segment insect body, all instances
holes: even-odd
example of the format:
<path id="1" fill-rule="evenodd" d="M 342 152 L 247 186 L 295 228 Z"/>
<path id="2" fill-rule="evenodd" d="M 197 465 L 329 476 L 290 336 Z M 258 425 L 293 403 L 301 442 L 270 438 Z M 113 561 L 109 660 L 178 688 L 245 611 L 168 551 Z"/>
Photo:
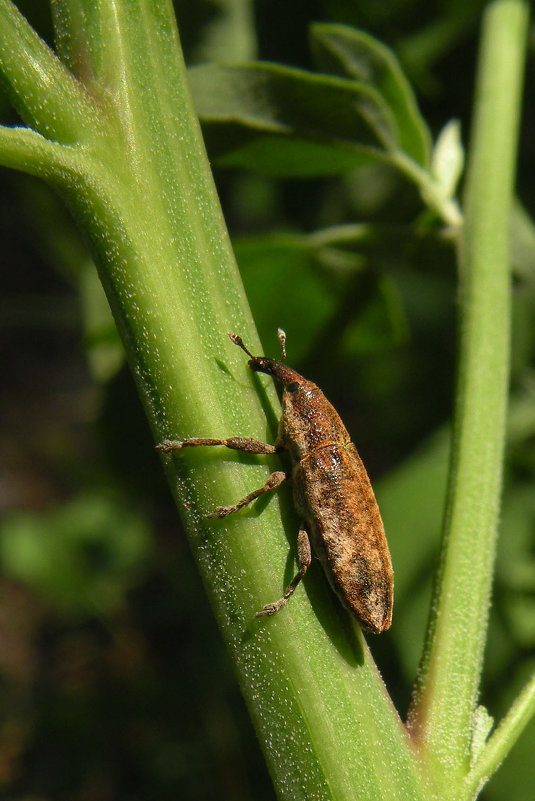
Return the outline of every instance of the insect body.
<path id="1" fill-rule="evenodd" d="M 249 366 L 252 370 L 270 375 L 283 384 L 283 410 L 275 445 L 270 445 L 250 438 L 236 437 L 225 439 L 194 438 L 181 441 L 166 440 L 156 447 L 163 452 L 201 445 L 221 445 L 250 453 L 273 454 L 284 450 L 288 451 L 292 464 L 291 475 L 280 471 L 274 472 L 263 487 L 251 493 L 232 506 L 218 508 L 208 517 L 224 517 L 238 510 L 265 492 L 275 488 L 288 478 L 293 485 L 295 507 L 304 521 L 298 536 L 299 570 L 280 600 L 266 605 L 256 616 L 271 615 L 285 605 L 311 564 L 311 544 L 332 586 L 344 604 L 368 630 L 377 633 L 387 630 L 391 624 L 393 599 L 393 573 L 389 551 L 380 514 L 366 470 L 338 414 L 319 388 L 284 363 L 263 356 L 253 357 L 239 336 L 229 333 L 230 339 L 250 356 Z M 279 329 L 283 361 L 285 357 L 285 334 Z"/>

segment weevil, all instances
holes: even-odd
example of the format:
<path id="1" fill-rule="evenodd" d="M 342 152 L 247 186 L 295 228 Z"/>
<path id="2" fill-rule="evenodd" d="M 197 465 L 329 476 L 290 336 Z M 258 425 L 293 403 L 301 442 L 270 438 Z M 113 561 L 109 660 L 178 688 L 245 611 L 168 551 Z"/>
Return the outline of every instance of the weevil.
<path id="1" fill-rule="evenodd" d="M 237 511 L 266 492 L 275 489 L 287 478 L 293 486 L 295 506 L 303 521 L 297 539 L 299 570 L 280 599 L 264 606 L 255 616 L 270 616 L 286 605 L 311 563 L 312 549 L 321 563 L 331 585 L 344 604 L 366 629 L 379 634 L 391 626 L 393 601 L 393 570 L 381 516 L 367 472 L 339 415 L 320 389 L 286 364 L 285 333 L 279 328 L 282 355 L 280 361 L 262 356 L 253 356 L 238 335 L 229 334 L 230 339 L 249 356 L 249 368 L 269 375 L 283 384 L 282 411 L 277 438 L 273 445 L 245 437 L 233 437 L 225 439 L 193 438 L 180 441 L 166 439 L 156 448 L 163 452 L 198 446 L 221 446 L 254 454 L 275 454 L 287 450 L 292 464 L 291 472 L 274 471 L 263 486 L 231 506 L 219 507 L 206 517 L 223 518 Z"/>

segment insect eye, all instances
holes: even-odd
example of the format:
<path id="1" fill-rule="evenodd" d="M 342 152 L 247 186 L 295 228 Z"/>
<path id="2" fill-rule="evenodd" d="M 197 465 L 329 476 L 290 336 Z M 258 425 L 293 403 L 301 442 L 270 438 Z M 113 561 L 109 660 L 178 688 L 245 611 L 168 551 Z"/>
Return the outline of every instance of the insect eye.
<path id="1" fill-rule="evenodd" d="M 300 386 L 298 382 L 290 382 L 286 387 L 286 391 L 292 394 L 294 394 L 298 391 L 299 387 Z"/>

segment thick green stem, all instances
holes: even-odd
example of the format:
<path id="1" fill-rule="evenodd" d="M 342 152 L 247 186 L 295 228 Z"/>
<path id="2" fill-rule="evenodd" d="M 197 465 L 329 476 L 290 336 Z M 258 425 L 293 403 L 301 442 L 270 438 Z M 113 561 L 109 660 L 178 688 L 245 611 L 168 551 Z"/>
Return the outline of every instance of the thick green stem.
<path id="1" fill-rule="evenodd" d="M 454 442 L 441 565 L 430 631 L 419 683 L 409 717 L 411 733 L 448 787 L 461 780 L 469 765 L 473 714 L 478 692 L 486 630 L 500 497 L 509 358 L 510 290 L 508 239 L 528 11 L 527 4 L 518 0 L 501 0 L 490 4 L 485 15 L 465 201 L 465 223 L 461 240 L 461 342 Z"/>
<path id="2" fill-rule="evenodd" d="M 0 48 L 0 68 L 27 123 L 45 131 L 74 85 L 76 109 L 54 144 L 24 130 L 0 137 L 0 162 L 46 176 L 59 188 L 89 240 L 156 439 L 240 435 L 273 441 L 280 410 L 271 379 L 251 375 L 244 355 L 228 339 L 225 332 L 238 332 L 254 352 L 261 352 L 227 236 L 191 101 L 170 2 L 166 0 L 57 0 L 55 17 L 61 56 L 77 73 L 79 85 L 6 0 L 0 0 L 4 49 Z M 289 799 L 423 799 L 419 772 L 406 733 L 391 703 L 359 631 L 332 596 L 319 570 L 314 566 L 288 607 L 273 618 L 254 619 L 254 612 L 279 596 L 293 569 L 287 556 L 295 546 L 297 524 L 286 489 L 264 504 L 221 521 L 204 518 L 217 505 L 229 504 L 264 483 L 268 471 L 281 465 L 277 458 L 244 459 L 223 449 L 193 449 L 164 459 L 169 479 L 224 636 L 228 644 L 280 796 Z M 44 100 L 45 118 L 40 118 L 38 104 L 26 101 L 32 90 L 26 60 L 32 60 Z M 19 35 L 26 42 L 23 51 L 16 50 Z M 78 129 L 76 114 L 84 116 Z"/>

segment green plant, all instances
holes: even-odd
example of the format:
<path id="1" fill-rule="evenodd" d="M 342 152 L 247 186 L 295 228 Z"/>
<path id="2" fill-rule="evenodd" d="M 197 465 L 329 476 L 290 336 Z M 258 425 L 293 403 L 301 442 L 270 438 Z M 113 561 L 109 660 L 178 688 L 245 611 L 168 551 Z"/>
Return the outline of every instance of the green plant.
<path id="1" fill-rule="evenodd" d="M 363 638 L 315 574 L 288 611 L 259 626 L 252 613 L 280 592 L 279 570 L 287 554 L 286 532 L 298 530 L 287 493 L 261 511 L 214 524 L 203 519 L 204 511 L 244 495 L 275 462 L 258 460 L 245 471 L 229 455 L 192 453 L 166 463 L 168 476 L 281 798 L 364 798 L 473 798 L 511 746 L 535 706 L 535 681 L 531 681 L 491 736 L 489 716 L 476 702 L 482 663 L 501 480 L 509 342 L 509 276 L 507 242 L 527 6 L 517 0 L 491 3 L 485 17 L 474 130 L 462 214 L 454 197 L 462 156 L 455 125 L 447 127 L 431 153 L 429 132 L 418 111 L 410 87 L 390 51 L 365 34 L 339 26 L 317 25 L 312 34 L 321 74 L 271 65 L 207 66 L 192 71 L 191 89 L 212 155 L 224 166 L 258 166 L 273 174 L 327 174 L 378 163 L 391 167 L 417 187 L 431 218 L 449 226 L 459 243 L 461 270 L 461 347 L 455 432 L 443 551 L 424 657 L 406 729 L 392 705 Z M 53 4 L 58 56 L 39 39 L 9 0 L 0 0 L 0 70 L 10 98 L 27 126 L 0 129 L 0 163 L 43 178 L 60 192 L 88 239 L 156 440 L 169 436 L 238 434 L 264 438 L 266 417 L 273 437 L 279 412 L 273 386 L 247 376 L 242 357 L 223 335 L 237 330 L 254 352 L 261 352 L 222 220 L 190 96 L 171 10 L 165 0 L 139 0 L 119 3 L 61 0 Z M 352 226 L 285 240 L 283 250 L 340 264 L 350 247 L 366 247 L 368 231 Z"/>

